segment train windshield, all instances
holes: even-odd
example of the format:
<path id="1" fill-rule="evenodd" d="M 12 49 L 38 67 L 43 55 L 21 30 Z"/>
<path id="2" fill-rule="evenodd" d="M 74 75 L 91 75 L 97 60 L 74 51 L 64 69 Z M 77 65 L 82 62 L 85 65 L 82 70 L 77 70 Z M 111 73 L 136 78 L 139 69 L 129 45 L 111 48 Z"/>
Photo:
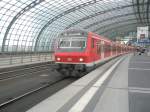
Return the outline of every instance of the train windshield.
<path id="1" fill-rule="evenodd" d="M 58 47 L 57 51 L 60 52 L 83 52 L 85 50 L 86 46 L 86 39 L 88 38 L 84 37 L 63 37 L 59 39 L 58 43 Z"/>
<path id="2" fill-rule="evenodd" d="M 58 48 L 85 48 L 86 46 L 86 42 L 85 38 L 61 38 L 58 45 Z"/>

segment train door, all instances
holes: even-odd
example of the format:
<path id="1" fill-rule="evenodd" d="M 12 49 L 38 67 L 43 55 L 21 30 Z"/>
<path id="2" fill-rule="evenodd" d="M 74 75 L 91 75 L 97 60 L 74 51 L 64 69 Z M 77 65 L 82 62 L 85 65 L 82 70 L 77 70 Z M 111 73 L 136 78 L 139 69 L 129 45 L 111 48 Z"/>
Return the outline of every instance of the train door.
<path id="1" fill-rule="evenodd" d="M 110 49 L 111 54 L 109 55 L 113 56 L 113 44 L 111 42 Z"/>
<path id="2" fill-rule="evenodd" d="M 118 45 L 116 45 L 116 55 L 118 55 Z"/>
<path id="3" fill-rule="evenodd" d="M 101 58 L 101 47 L 100 49 L 101 41 L 99 40 L 97 40 L 96 45 L 97 55 L 96 59 L 97 57 L 97 60 Z"/>
<path id="4" fill-rule="evenodd" d="M 122 54 L 122 46 L 120 44 L 120 54 Z"/>
<path id="5" fill-rule="evenodd" d="M 101 41 L 101 59 L 105 58 L 104 57 L 104 41 Z"/>
<path id="6" fill-rule="evenodd" d="M 94 62 L 95 60 L 95 53 L 96 55 L 95 46 L 95 39 L 93 37 L 91 40 L 91 61 Z"/>
<path id="7" fill-rule="evenodd" d="M 112 47 L 113 51 L 112 49 L 113 55 L 114 57 L 116 54 L 116 46 L 117 45 L 113 44 L 113 49 Z"/>

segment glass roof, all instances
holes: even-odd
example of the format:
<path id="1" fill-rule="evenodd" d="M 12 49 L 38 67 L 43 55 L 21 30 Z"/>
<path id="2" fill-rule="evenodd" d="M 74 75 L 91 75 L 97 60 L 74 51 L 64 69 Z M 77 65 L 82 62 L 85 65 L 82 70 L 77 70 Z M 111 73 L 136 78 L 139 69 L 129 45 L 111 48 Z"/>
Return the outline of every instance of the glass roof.
<path id="1" fill-rule="evenodd" d="M 137 25 L 139 25 L 139 12 L 138 7 L 134 7 L 137 5 L 136 0 L 78 0 L 1 0 L 0 3 L 0 52 L 7 52 L 12 51 L 16 52 L 23 51 L 48 51 L 53 50 L 58 34 L 65 30 L 73 27 L 78 28 L 85 29 L 102 35 L 106 35 L 109 37 L 110 34 L 116 30 L 121 32 L 126 31 L 135 30 Z M 126 29 L 123 25 L 129 25 L 129 30 L 123 30 Z M 138 3 L 139 7 L 145 3 Z M 122 30 L 118 30 L 121 26 Z M 147 12 L 143 12 L 144 15 Z"/>

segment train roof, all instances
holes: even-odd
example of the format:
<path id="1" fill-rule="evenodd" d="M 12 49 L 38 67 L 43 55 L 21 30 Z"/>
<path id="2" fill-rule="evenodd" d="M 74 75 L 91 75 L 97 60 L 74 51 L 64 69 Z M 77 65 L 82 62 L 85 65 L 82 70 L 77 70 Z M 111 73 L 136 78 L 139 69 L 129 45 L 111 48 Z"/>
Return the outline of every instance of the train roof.
<path id="1" fill-rule="evenodd" d="M 82 34 L 86 34 L 87 36 L 88 32 L 88 31 L 81 29 L 70 29 L 66 30 L 61 33 L 60 34 L 60 35 L 71 34 L 79 34 L 77 35 Z"/>

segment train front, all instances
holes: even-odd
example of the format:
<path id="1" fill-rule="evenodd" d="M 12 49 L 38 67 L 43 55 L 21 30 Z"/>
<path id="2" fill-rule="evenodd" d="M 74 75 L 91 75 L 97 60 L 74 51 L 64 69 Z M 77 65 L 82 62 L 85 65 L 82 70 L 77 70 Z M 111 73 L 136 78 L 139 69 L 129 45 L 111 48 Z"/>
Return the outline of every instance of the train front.
<path id="1" fill-rule="evenodd" d="M 67 31 L 60 34 L 57 43 L 57 47 L 55 51 L 55 62 L 57 66 L 57 71 L 66 76 L 76 76 L 85 71 L 86 56 L 86 51 L 87 41 L 88 33 L 83 31 L 75 30 Z"/>

